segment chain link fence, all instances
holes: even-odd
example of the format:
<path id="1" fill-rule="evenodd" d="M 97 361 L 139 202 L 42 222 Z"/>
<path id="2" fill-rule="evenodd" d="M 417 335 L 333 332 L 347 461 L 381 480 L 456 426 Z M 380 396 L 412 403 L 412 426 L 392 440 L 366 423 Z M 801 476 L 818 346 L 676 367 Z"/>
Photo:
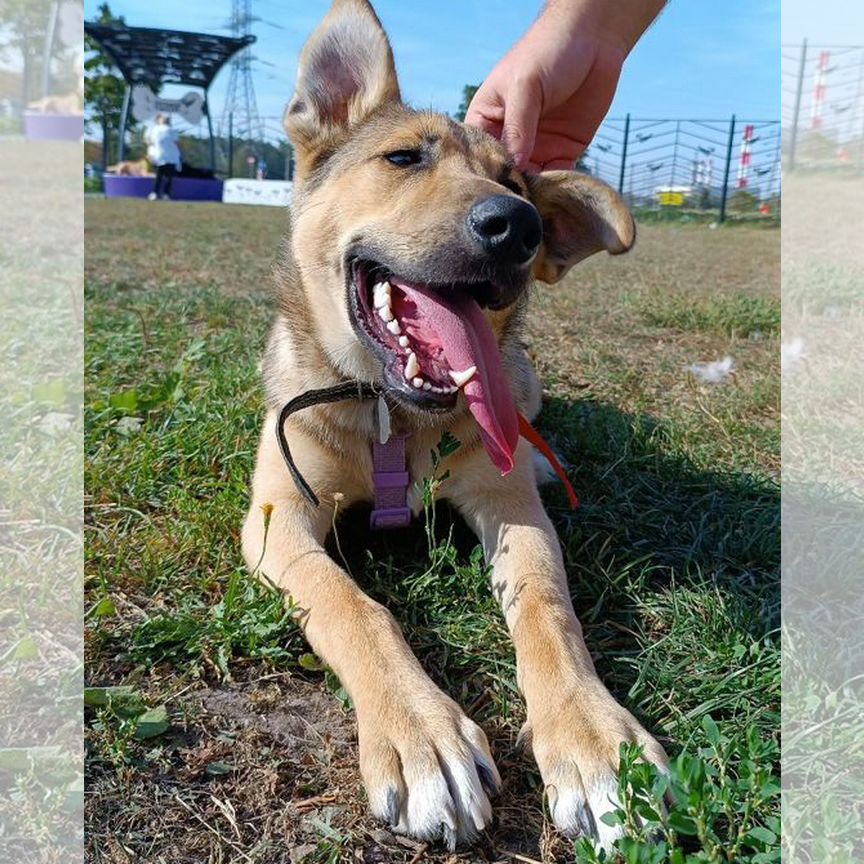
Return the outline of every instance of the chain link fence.
<path id="1" fill-rule="evenodd" d="M 799 45 L 784 45 L 782 51 L 782 114 L 785 166 L 788 170 L 814 169 L 859 174 L 864 170 L 864 45 L 812 45 L 805 40 Z"/>

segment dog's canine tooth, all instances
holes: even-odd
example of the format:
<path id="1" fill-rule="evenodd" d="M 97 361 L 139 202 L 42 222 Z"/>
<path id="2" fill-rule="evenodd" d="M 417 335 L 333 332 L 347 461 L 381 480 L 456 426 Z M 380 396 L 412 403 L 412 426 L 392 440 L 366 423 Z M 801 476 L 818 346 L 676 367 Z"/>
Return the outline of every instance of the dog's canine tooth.
<path id="1" fill-rule="evenodd" d="M 394 335 L 398 336 L 401 332 L 401 327 L 397 319 L 393 318 L 395 319 L 387 324 L 387 329 Z"/>
<path id="2" fill-rule="evenodd" d="M 460 371 L 449 371 L 450 378 L 451 378 L 456 386 L 454 389 L 462 387 L 470 381 L 475 375 L 477 370 L 477 366 L 472 366 Z"/>
<path id="3" fill-rule="evenodd" d="M 406 379 L 409 380 L 416 377 L 420 369 L 419 363 L 416 356 L 417 355 L 410 351 L 405 368 L 404 373 Z"/>
<path id="4" fill-rule="evenodd" d="M 390 287 L 389 282 L 378 282 L 373 287 L 373 304 L 376 309 L 390 306 Z"/>
<path id="5" fill-rule="evenodd" d="M 409 340 L 407 336 L 401 335 L 398 341 L 401 348 L 407 348 L 409 344 Z"/>
<path id="6" fill-rule="evenodd" d="M 413 378 L 412 383 L 414 387 L 419 389 L 423 387 L 424 383 L 423 378 L 418 376 Z"/>

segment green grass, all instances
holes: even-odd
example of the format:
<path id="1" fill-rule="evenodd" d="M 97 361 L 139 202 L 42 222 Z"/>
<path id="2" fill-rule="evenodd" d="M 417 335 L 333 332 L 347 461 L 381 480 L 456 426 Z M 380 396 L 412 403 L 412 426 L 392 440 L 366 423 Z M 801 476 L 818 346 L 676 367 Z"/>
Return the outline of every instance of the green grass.
<path id="1" fill-rule="evenodd" d="M 845 864 L 861 860 L 864 831 L 864 681 L 860 676 L 864 644 L 862 636 L 861 550 L 864 546 L 864 357 L 864 269 L 858 249 L 864 181 L 828 172 L 793 172 L 784 182 L 784 208 L 788 204 L 784 233 L 784 339 L 801 338 L 805 353 L 784 377 L 784 556 L 783 705 L 784 845 L 788 860 Z"/>
<path id="2" fill-rule="evenodd" d="M 667 292 L 661 293 L 657 292 L 644 300 L 642 310 L 646 319 L 654 325 L 688 331 L 704 331 L 732 337 L 737 335 L 747 337 L 755 335 L 759 337 L 776 335 L 780 327 L 780 304 L 776 299 L 744 294 L 703 298 Z"/>
<path id="3" fill-rule="evenodd" d="M 0 305 L 3 317 L 0 335 L 0 797 L 0 859 L 23 863 L 60 860 L 80 837 L 83 786 L 80 733 L 81 647 L 81 541 L 82 449 L 80 148 L 73 142 L 37 142 L 14 138 L 0 141 L 0 181 L 7 213 L 0 256 Z"/>
<path id="4" fill-rule="evenodd" d="M 296 739 L 224 724 L 205 700 L 243 693 L 267 717 L 310 687 L 338 692 L 338 683 L 318 669 L 277 596 L 243 572 L 238 540 L 263 404 L 256 370 L 273 307 L 267 275 L 285 222 L 280 213 L 244 208 L 88 201 L 86 418 L 88 647 L 90 683 L 134 686 L 146 706 L 166 705 L 172 729 L 154 739 L 136 740 L 129 722 L 98 711 L 88 715 L 91 841 L 105 861 L 125 860 L 110 838 L 151 856 L 180 842 L 188 857 L 247 854 L 255 861 L 336 861 L 363 852 L 409 862 L 419 850 L 392 843 L 365 815 L 353 746 L 336 725 L 303 757 L 290 755 Z M 766 230 L 647 227 L 628 259 L 590 261 L 564 286 L 536 296 L 529 329 L 549 395 L 538 425 L 568 462 L 583 505 L 574 515 L 554 485 L 544 495 L 564 548 L 573 599 L 599 670 L 610 688 L 676 756 L 670 781 L 677 800 L 667 817 L 656 806 L 663 782 L 624 760 L 625 821 L 633 825 L 623 861 L 777 861 L 776 782 L 779 699 L 779 549 L 776 330 L 764 325 L 776 311 L 775 288 L 761 277 L 773 271 L 778 239 Z M 425 668 L 486 730 L 506 783 L 495 826 L 478 850 L 459 853 L 459 861 L 498 860 L 512 852 L 541 860 L 595 860 L 585 846 L 567 843 L 548 828 L 536 769 L 514 746 L 525 713 L 516 685 L 512 649 L 473 536 L 439 504 L 432 547 L 421 526 L 406 534 L 367 534 L 364 514 L 349 512 L 339 521 L 339 546 L 362 587 L 392 610 Z M 729 352 L 741 362 L 736 381 L 724 388 L 698 387 L 683 373 L 684 362 Z M 689 281 L 705 314 L 659 322 L 643 299 Z M 713 299 L 698 269 L 726 274 L 728 300 Z M 231 803 L 236 830 L 204 799 L 211 793 Z M 232 763 L 226 776 L 201 774 L 197 759 Z M 202 832 L 187 808 L 198 808 L 219 832 Z M 759 323 L 765 339 L 750 341 L 747 324 Z M 424 860 L 450 860 L 432 847 Z M 276 791 L 262 801 L 264 776 Z M 290 816 L 310 796 L 325 797 Z M 750 286 L 754 303 L 738 300 Z M 185 825 L 183 838 L 165 827 Z"/>

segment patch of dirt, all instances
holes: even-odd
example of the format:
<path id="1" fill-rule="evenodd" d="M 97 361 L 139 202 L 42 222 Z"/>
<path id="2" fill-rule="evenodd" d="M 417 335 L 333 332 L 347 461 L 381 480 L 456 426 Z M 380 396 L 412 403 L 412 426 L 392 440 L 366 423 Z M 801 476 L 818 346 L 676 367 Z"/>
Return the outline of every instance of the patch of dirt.
<path id="1" fill-rule="evenodd" d="M 399 837 L 369 817 L 357 763 L 356 730 L 352 714 L 344 711 L 322 684 L 285 673 L 218 687 L 200 686 L 170 703 L 173 731 L 153 741 L 132 744 L 125 760 L 114 762 L 91 755 L 86 807 L 88 861 L 127 864 L 130 860 L 175 864 L 220 862 L 270 864 L 327 861 L 384 862 L 481 862 L 523 860 L 553 861 L 566 844 L 547 825 L 542 809 L 540 784 L 528 758 L 515 753 L 509 729 L 488 730 L 506 789 L 494 803 L 496 823 L 477 848 L 450 854 L 439 847 Z"/>
<path id="2" fill-rule="evenodd" d="M 309 755 L 318 758 L 335 749 L 343 750 L 354 745 L 356 740 L 353 724 L 339 707 L 334 699 L 309 682 L 293 679 L 291 690 L 284 690 L 274 683 L 268 686 L 248 685 L 227 689 L 209 689 L 199 696 L 201 706 L 210 719 L 243 734 L 264 734 L 279 745 L 281 757 L 301 764 Z"/>

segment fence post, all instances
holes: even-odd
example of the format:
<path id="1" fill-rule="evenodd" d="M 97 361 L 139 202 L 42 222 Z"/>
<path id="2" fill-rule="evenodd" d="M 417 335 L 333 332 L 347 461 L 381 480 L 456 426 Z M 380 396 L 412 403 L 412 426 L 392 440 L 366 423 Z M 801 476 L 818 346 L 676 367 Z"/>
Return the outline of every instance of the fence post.
<path id="1" fill-rule="evenodd" d="M 789 170 L 794 170 L 796 159 L 796 153 L 800 111 L 807 54 L 807 39 L 805 38 L 802 43 L 796 94 L 793 115 L 792 127 L 790 139 L 789 160 Z"/>
<path id="2" fill-rule="evenodd" d="M 677 167 L 677 158 L 679 149 L 681 121 L 677 119 L 676 123 L 674 144 L 673 145 L 673 150 L 672 163 L 670 175 L 670 187 L 675 187 L 675 182 Z"/>
<path id="3" fill-rule="evenodd" d="M 211 172 L 215 173 L 216 167 L 215 144 L 213 129 L 212 117 L 209 102 L 209 91 L 205 89 L 205 95 L 204 108 L 206 112 L 209 140 L 209 167 Z"/>
<path id="4" fill-rule="evenodd" d="M 726 210 L 728 191 L 728 187 L 730 174 L 736 122 L 736 117 L 734 114 L 731 118 L 723 184 L 721 193 L 721 197 L 719 221 L 724 222 L 726 218 Z"/>
<path id="5" fill-rule="evenodd" d="M 618 190 L 619 194 L 623 196 L 624 188 L 626 163 L 629 137 L 630 121 L 630 114 L 628 113 L 625 119 L 624 136 L 623 141 L 619 181 Z"/>
<path id="6" fill-rule="evenodd" d="M 229 178 L 234 176 L 233 175 L 233 112 L 229 112 L 228 121 L 228 160 L 227 173 Z"/>

